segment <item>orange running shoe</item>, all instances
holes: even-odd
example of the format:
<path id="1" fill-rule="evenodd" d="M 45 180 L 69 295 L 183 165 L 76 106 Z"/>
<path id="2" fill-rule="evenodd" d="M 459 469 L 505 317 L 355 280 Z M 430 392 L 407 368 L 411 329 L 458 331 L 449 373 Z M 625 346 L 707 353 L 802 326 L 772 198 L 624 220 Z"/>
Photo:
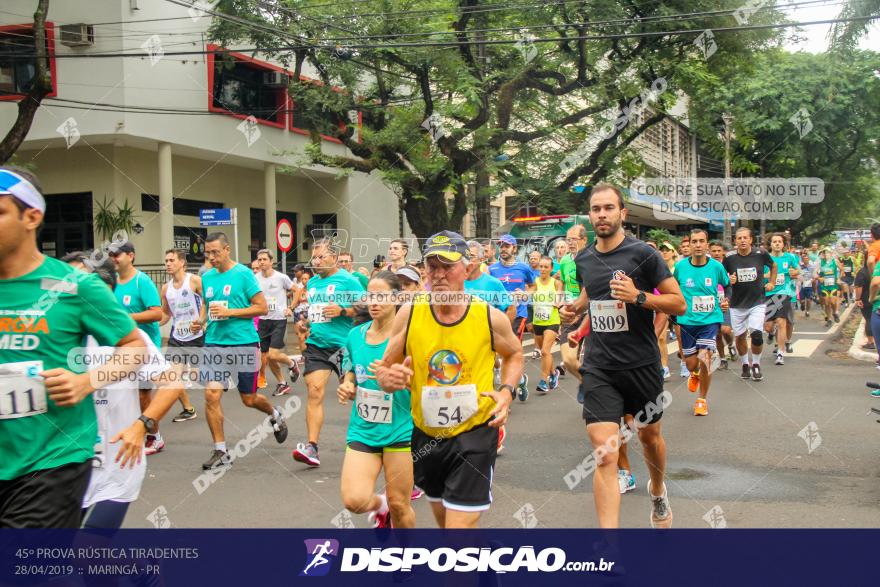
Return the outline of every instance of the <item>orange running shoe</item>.
<path id="1" fill-rule="evenodd" d="M 689 392 L 695 392 L 699 389 L 700 381 L 700 377 L 699 372 L 691 372 L 691 373 L 688 379 L 687 385 Z"/>
<path id="2" fill-rule="evenodd" d="M 260 375 L 258 378 L 258 382 L 257 386 L 259 389 L 263 389 L 267 387 L 267 382 L 265 376 Z"/>
<path id="3" fill-rule="evenodd" d="M 703 398 L 697 398 L 694 407 L 694 416 L 708 416 L 708 408 L 707 401 Z"/>

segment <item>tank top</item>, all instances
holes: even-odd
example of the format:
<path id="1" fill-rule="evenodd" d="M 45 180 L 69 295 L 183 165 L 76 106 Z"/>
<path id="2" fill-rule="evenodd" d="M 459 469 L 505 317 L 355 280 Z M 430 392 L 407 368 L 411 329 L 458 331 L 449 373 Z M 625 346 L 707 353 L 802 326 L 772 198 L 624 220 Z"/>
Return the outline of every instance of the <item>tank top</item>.
<path id="1" fill-rule="evenodd" d="M 166 299 L 172 316 L 171 331 L 171 337 L 180 342 L 186 342 L 194 340 L 202 336 L 201 332 L 193 333 L 191 329 L 191 322 L 200 319 L 201 297 L 195 294 L 191 286 L 191 274 L 186 273 L 180 288 L 175 288 L 173 280 L 169 281 L 166 291 Z"/>
<path id="2" fill-rule="evenodd" d="M 493 391 L 493 373 L 495 354 L 489 315 L 490 308 L 485 302 L 473 297 L 462 318 L 453 324 L 440 324 L 435 317 L 426 294 L 414 300 L 407 328 L 405 354 L 412 357 L 411 407 L 414 425 L 426 434 L 438 438 L 446 438 L 458 435 L 487 422 L 495 405 L 493 398 L 480 396 L 480 392 Z"/>
<path id="3" fill-rule="evenodd" d="M 532 297 L 533 303 L 533 324 L 539 326 L 560 325 L 560 319 L 557 307 L 555 305 L 557 292 L 556 285 L 556 279 L 550 278 L 547 284 L 541 284 L 541 278 L 535 279 L 536 290 Z"/>
<path id="4" fill-rule="evenodd" d="M 833 261 L 823 261 L 820 262 L 820 286 L 828 289 L 837 288 L 838 270 L 838 265 Z"/>

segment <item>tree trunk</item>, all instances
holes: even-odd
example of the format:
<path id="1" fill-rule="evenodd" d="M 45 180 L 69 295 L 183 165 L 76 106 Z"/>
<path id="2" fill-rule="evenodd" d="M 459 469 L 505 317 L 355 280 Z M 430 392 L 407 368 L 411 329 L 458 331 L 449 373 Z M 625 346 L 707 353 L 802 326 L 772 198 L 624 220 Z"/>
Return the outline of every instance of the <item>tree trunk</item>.
<path id="1" fill-rule="evenodd" d="M 52 91 L 52 83 L 47 63 L 45 23 L 49 5 L 49 0 L 40 0 L 34 16 L 33 30 L 35 42 L 35 73 L 32 86 L 26 95 L 19 101 L 17 118 L 0 144 L 0 164 L 5 164 L 18 149 L 26 137 L 30 129 L 37 110 L 44 97 Z"/>

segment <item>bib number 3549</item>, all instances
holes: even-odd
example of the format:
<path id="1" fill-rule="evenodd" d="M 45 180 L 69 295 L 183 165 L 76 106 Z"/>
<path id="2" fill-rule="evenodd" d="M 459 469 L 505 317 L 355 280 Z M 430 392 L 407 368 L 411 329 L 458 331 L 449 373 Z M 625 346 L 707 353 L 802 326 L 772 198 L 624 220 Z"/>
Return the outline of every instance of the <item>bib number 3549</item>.
<path id="1" fill-rule="evenodd" d="M 43 370 L 42 361 L 27 361 L 0 365 L 0 420 L 27 417 L 47 412 L 47 399 L 43 380 L 38 374 Z"/>
<path id="2" fill-rule="evenodd" d="M 626 308 L 626 303 L 619 301 L 592 301 L 590 305 L 591 327 L 594 332 L 628 332 L 628 320 Z"/>
<path id="3" fill-rule="evenodd" d="M 426 425 L 433 428 L 449 428 L 458 426 L 475 414 L 477 410 L 477 393 L 475 384 L 464 384 L 466 385 L 442 386 L 423 386 L 422 391 L 422 416 Z"/>

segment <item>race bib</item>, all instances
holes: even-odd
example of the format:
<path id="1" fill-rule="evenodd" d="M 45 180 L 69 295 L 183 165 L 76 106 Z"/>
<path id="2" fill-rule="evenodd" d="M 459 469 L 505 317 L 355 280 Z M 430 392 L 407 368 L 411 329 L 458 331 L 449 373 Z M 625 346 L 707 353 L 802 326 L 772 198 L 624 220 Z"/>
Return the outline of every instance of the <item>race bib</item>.
<path id="1" fill-rule="evenodd" d="M 174 331 L 174 337 L 178 339 L 178 340 L 192 336 L 193 333 L 191 328 L 192 324 L 192 321 L 183 321 L 175 323 Z"/>
<path id="2" fill-rule="evenodd" d="M 324 316 L 323 311 L 327 304 L 313 304 L 308 307 L 308 312 L 307 314 L 309 322 L 315 324 L 322 323 L 326 323 L 330 321 L 330 319 Z"/>
<path id="3" fill-rule="evenodd" d="M 716 306 L 716 296 L 696 296 L 692 298 L 692 312 L 697 313 L 710 313 L 714 311 Z"/>
<path id="4" fill-rule="evenodd" d="M 737 269 L 737 282 L 751 282 L 757 280 L 757 269 L 753 267 L 751 268 L 745 268 Z"/>
<path id="5" fill-rule="evenodd" d="M 210 305 L 216 306 L 219 306 L 223 308 L 228 308 L 228 300 L 223 300 L 221 301 L 216 301 L 210 302 Z M 227 316 L 214 318 L 210 312 L 210 306 L 209 307 L 208 317 L 212 321 L 221 321 L 229 319 Z"/>
<path id="6" fill-rule="evenodd" d="M 552 311 L 552 305 L 534 305 L 534 320 L 543 321 L 549 321 L 551 317 Z"/>
<path id="7" fill-rule="evenodd" d="M 43 379 L 38 375 L 43 369 L 43 361 L 26 361 L 12 363 L 0 364 L 0 420 L 27 417 L 47 412 L 47 398 Z"/>
<path id="8" fill-rule="evenodd" d="M 268 312 L 275 312 L 277 308 L 277 300 L 274 298 L 270 298 L 267 300 L 268 308 Z"/>
<path id="9" fill-rule="evenodd" d="M 784 285 L 786 276 L 785 273 L 778 273 L 775 281 L 775 285 L 778 286 Z"/>
<path id="10" fill-rule="evenodd" d="M 356 409 L 359 416 L 364 420 L 368 422 L 375 423 L 390 424 L 392 420 L 393 397 L 392 394 L 380 391 L 358 388 Z"/>
<path id="11" fill-rule="evenodd" d="M 92 461 L 93 468 L 100 469 L 104 468 L 105 459 L 103 438 L 100 433 L 97 436 L 94 447 L 94 451 L 95 455 Z"/>
<path id="12" fill-rule="evenodd" d="M 825 277 L 823 280 L 823 284 L 826 286 L 832 286 L 836 285 L 837 281 L 835 277 Z"/>
<path id="13" fill-rule="evenodd" d="M 626 308 L 626 303 L 619 301 L 591 301 L 590 305 L 591 327 L 594 332 L 628 332 L 628 320 Z"/>
<path id="14" fill-rule="evenodd" d="M 477 412 L 477 392 L 475 383 L 450 386 L 423 386 L 421 406 L 423 419 L 427 427 L 438 428 L 454 427 L 461 424 Z"/>

